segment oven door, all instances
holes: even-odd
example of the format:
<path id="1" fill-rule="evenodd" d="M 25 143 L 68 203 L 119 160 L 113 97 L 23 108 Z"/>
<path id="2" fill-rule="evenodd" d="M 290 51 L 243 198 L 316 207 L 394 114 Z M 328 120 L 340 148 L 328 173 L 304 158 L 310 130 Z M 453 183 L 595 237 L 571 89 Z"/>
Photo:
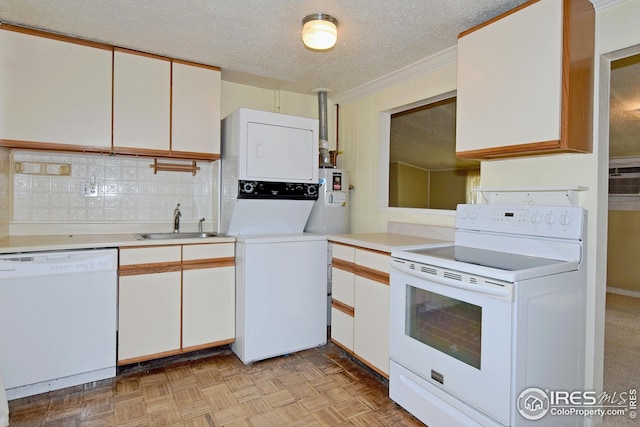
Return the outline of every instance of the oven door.
<path id="1" fill-rule="evenodd" d="M 512 366 L 512 284 L 482 279 L 478 282 L 475 278 L 467 283 L 459 272 L 438 270 L 437 275 L 423 271 L 433 272 L 436 268 L 393 259 L 390 277 L 390 359 L 420 376 L 435 386 L 447 392 L 505 425 L 509 425 L 511 408 L 510 391 L 510 382 Z"/>

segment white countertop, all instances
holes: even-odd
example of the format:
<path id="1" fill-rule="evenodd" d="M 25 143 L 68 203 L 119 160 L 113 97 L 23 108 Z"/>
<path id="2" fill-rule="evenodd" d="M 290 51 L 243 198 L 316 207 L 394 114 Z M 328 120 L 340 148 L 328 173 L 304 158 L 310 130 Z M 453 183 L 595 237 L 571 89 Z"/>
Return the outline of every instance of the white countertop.
<path id="1" fill-rule="evenodd" d="M 133 234 L 75 234 L 71 235 L 49 235 L 27 236 L 10 236 L 0 239 L 0 254 L 23 252 L 80 249 L 87 249 L 132 246 L 169 245 L 188 244 L 217 243 L 234 242 L 236 237 L 228 237 L 192 238 L 153 240 L 137 240 Z"/>
<path id="2" fill-rule="evenodd" d="M 449 243 L 449 240 L 431 238 L 402 234 L 387 233 L 384 232 L 380 233 L 345 234 L 337 235 L 330 235 L 326 238 L 332 242 L 341 243 L 349 245 L 362 247 L 389 253 L 396 247 L 404 246 L 423 245 Z"/>

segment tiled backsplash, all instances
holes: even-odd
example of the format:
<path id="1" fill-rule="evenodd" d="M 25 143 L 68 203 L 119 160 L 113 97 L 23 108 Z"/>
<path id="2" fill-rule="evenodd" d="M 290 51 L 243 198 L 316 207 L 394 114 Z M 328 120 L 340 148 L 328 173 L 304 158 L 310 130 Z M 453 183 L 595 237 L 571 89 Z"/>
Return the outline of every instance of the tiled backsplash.
<path id="1" fill-rule="evenodd" d="M 174 209 L 179 202 L 184 222 L 197 222 L 199 218 L 206 218 L 208 223 L 213 219 L 214 181 L 217 165 L 209 162 L 197 162 L 200 169 L 195 176 L 185 172 L 159 172 L 155 174 L 150 166 L 154 159 L 120 156 L 69 154 L 15 151 L 12 157 L 12 169 L 16 162 L 45 162 L 71 165 L 71 176 L 51 176 L 13 172 L 13 203 L 12 222 L 53 222 L 91 223 L 108 222 L 137 223 L 163 222 L 172 225 Z M 98 197 L 84 197 L 82 189 L 84 183 L 90 183 L 93 176 L 98 186 Z M 185 161 L 163 159 L 163 163 Z"/>

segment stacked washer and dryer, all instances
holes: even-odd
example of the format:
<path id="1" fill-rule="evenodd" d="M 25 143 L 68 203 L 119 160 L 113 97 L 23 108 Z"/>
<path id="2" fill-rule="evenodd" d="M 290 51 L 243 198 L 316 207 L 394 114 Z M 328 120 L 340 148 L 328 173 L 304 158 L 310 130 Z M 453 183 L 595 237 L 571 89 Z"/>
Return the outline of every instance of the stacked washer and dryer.
<path id="1" fill-rule="evenodd" d="M 326 344 L 327 338 L 326 292 L 327 288 L 327 242 L 325 233 L 305 233 L 305 226 L 320 192 L 325 192 L 326 182 L 319 181 L 319 155 L 318 120 L 269 112 L 240 108 L 222 121 L 222 146 L 219 230 L 223 233 L 236 237 L 236 339 L 231 348 L 245 364 Z"/>

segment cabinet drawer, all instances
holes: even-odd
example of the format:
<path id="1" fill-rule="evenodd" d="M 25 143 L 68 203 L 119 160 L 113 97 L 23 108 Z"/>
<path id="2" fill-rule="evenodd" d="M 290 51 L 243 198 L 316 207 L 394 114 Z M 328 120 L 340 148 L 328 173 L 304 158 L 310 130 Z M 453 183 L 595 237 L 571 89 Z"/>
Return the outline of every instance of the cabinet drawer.
<path id="1" fill-rule="evenodd" d="M 119 263 L 121 266 L 126 265 L 149 264 L 168 263 L 181 262 L 181 246 L 177 245 L 175 246 L 152 246 L 120 249 L 119 254 Z"/>
<path id="2" fill-rule="evenodd" d="M 389 273 L 390 265 L 390 255 L 388 254 L 366 250 L 358 249 L 355 252 L 355 263 L 359 266 L 367 267 L 368 268 L 386 273 Z"/>
<path id="3" fill-rule="evenodd" d="M 342 245 L 340 244 L 332 243 L 332 258 L 334 258 L 353 263 L 355 260 L 355 248 L 351 246 Z"/>
<path id="4" fill-rule="evenodd" d="M 234 258 L 234 243 L 213 243 L 211 244 L 200 244 L 184 245 L 183 250 L 182 257 L 184 261 L 223 258 Z"/>
<path id="5" fill-rule="evenodd" d="M 343 312 L 332 307 L 331 312 L 331 338 L 335 343 L 349 351 L 353 351 L 353 337 L 354 317 L 350 316 Z"/>

